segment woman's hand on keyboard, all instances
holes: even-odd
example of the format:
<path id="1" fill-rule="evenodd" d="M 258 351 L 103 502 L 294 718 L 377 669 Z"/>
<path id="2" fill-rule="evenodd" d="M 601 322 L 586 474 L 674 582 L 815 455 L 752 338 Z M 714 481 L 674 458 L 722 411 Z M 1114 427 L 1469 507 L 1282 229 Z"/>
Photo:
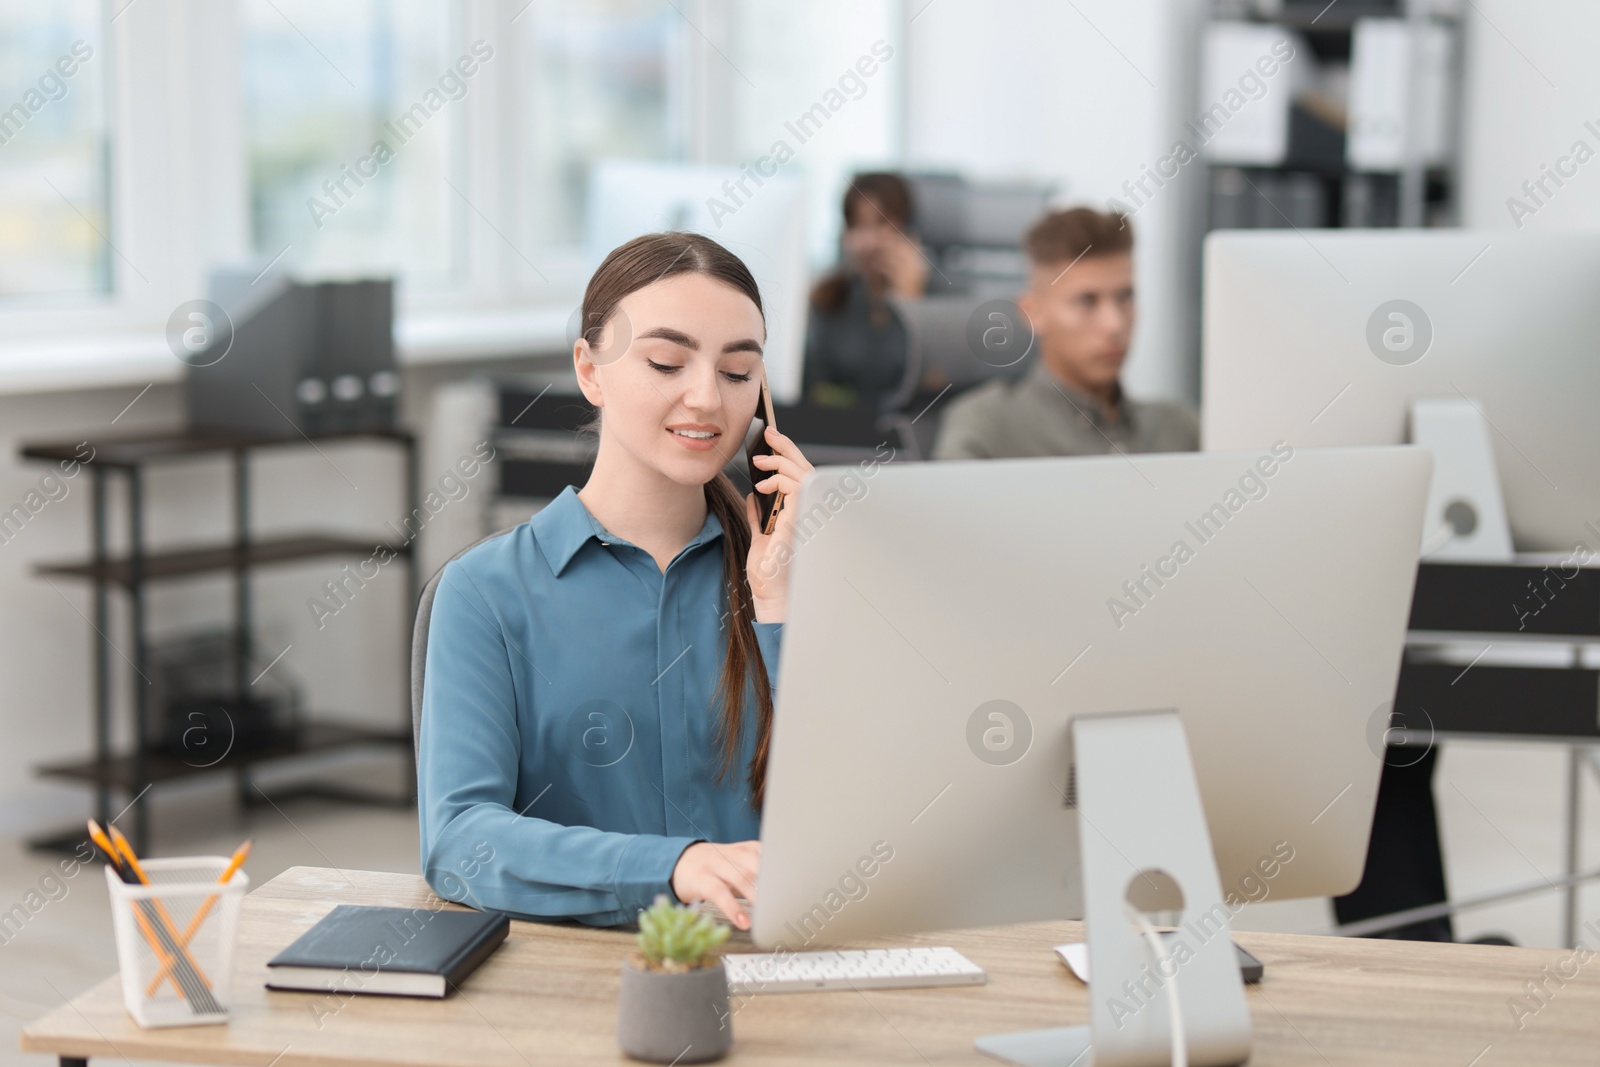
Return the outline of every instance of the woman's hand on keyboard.
<path id="1" fill-rule="evenodd" d="M 738 898 L 755 901 L 755 882 L 760 862 L 760 841 L 718 843 L 703 841 L 689 846 L 679 857 L 670 880 L 671 889 L 682 903 L 708 901 L 717 906 L 739 930 L 750 929 L 750 917 Z"/>

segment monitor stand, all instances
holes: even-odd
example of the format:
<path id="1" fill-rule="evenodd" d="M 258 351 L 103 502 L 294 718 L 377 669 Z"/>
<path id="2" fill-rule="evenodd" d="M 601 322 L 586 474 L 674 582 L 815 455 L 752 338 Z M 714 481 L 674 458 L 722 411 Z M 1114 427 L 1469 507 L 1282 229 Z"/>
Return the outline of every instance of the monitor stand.
<path id="1" fill-rule="evenodd" d="M 1181 1014 L 1189 1064 L 1201 1067 L 1242 1064 L 1251 1053 L 1251 1023 L 1230 929 L 1231 912 L 1224 900 L 1183 726 L 1175 710 L 1079 716 L 1072 723 L 1089 967 L 1090 1025 L 985 1036 L 974 1043 L 980 1052 L 1025 1067 L 1154 1067 L 1171 1063 L 1172 1042 L 1167 985 L 1143 937 L 1129 924 L 1129 904 L 1141 912 L 1182 911 L 1176 936 L 1167 945 L 1181 995 Z"/>
<path id="2" fill-rule="evenodd" d="M 1427 502 L 1421 556 L 1432 562 L 1510 562 L 1514 551 L 1489 433 L 1490 427 L 1480 408 L 1466 397 L 1418 398 L 1411 407 L 1411 442 L 1429 449 L 1434 458 L 1434 469 Z"/>

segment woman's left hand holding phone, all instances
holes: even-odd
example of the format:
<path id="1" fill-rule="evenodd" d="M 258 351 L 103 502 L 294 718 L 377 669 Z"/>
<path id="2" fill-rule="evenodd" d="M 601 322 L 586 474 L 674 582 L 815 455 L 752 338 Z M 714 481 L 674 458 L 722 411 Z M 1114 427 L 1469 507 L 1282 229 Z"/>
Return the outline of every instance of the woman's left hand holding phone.
<path id="1" fill-rule="evenodd" d="M 751 525 L 752 541 L 747 563 L 747 571 L 756 622 L 779 623 L 785 621 L 788 576 L 793 557 L 793 540 L 795 505 L 802 480 L 813 468 L 792 440 L 770 426 L 763 431 L 774 452 L 770 455 L 757 455 L 752 462 L 772 474 L 755 485 L 762 492 L 778 491 L 784 498 L 772 535 L 762 533 L 754 495 L 746 497 L 746 513 Z"/>

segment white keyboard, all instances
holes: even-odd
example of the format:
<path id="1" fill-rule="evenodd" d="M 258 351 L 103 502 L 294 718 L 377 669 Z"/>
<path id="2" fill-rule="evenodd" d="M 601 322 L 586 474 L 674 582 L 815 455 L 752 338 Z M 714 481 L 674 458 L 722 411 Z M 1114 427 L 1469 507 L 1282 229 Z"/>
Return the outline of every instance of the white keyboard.
<path id="1" fill-rule="evenodd" d="M 814 952 L 727 954 L 723 956 L 730 992 L 745 995 L 776 992 L 905 988 L 985 984 L 986 973 L 958 952 L 945 946 L 893 949 L 821 951 Z"/>

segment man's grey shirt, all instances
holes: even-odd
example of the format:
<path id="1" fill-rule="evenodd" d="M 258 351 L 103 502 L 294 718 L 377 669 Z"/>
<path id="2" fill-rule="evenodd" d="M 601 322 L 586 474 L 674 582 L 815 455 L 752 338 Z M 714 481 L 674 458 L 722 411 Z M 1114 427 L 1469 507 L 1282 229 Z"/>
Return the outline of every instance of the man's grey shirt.
<path id="1" fill-rule="evenodd" d="M 1063 382 L 1037 362 L 1021 379 L 992 382 L 976 387 L 952 401 L 943 413 L 932 455 L 934 460 L 981 459 L 1193 451 L 1199 449 L 1199 421 L 1193 409 L 1183 403 L 1135 401 L 1121 395 L 1117 420 L 1111 421 L 1098 401 Z"/>

